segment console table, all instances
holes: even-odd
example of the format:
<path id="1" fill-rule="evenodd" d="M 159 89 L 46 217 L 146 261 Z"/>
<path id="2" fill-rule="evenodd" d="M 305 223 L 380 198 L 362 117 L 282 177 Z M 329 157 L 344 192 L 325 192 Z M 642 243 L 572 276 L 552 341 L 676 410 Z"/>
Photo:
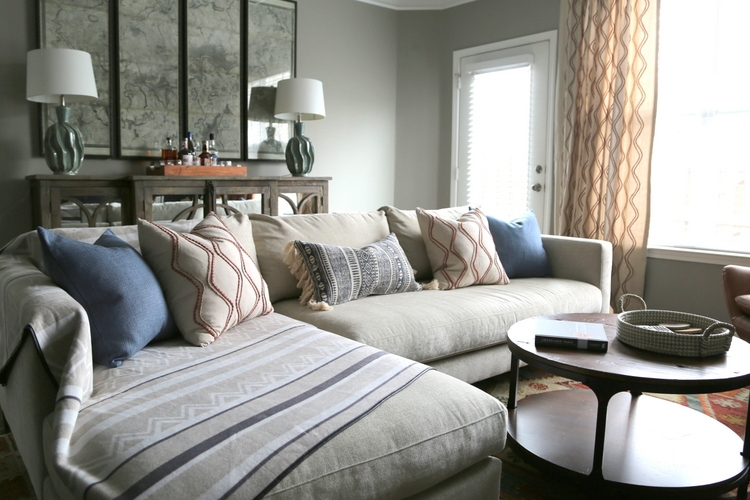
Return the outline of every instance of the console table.
<path id="1" fill-rule="evenodd" d="M 63 204 L 74 204 L 80 214 L 80 222 L 91 227 L 104 224 L 105 215 L 113 203 L 119 203 L 119 224 L 135 224 L 138 218 L 153 220 L 154 204 L 166 200 L 187 200 L 189 206 L 175 215 L 173 219 L 192 218 L 201 210 L 207 212 L 223 208 L 226 213 L 240 212 L 228 201 L 234 199 L 259 198 L 259 212 L 271 215 L 283 213 L 326 213 L 328 209 L 328 187 L 329 177 L 295 177 L 289 176 L 267 177 L 203 177 L 138 175 L 128 176 L 89 176 L 33 175 L 27 177 L 31 188 L 34 226 L 49 228 L 63 227 Z"/>

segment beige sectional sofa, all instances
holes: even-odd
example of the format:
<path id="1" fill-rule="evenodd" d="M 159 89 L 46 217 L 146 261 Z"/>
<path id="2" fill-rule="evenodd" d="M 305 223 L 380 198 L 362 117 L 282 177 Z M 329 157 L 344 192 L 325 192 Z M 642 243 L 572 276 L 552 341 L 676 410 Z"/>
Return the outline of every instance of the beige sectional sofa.
<path id="1" fill-rule="evenodd" d="M 315 498 L 499 498 L 501 463 L 495 456 L 505 445 L 507 411 L 497 400 L 467 384 L 508 370 L 507 328 L 518 320 L 541 314 L 607 311 L 611 248 L 604 242 L 547 236 L 543 239 L 552 269 L 552 277 L 513 280 L 507 285 L 478 286 L 446 291 L 433 290 L 366 297 L 319 312 L 300 304 L 297 284 L 284 261 L 284 247 L 294 238 L 359 248 L 395 233 L 420 281 L 429 281 L 429 268 L 414 212 L 385 207 L 378 212 L 274 217 L 251 214 L 252 238 L 240 239 L 263 275 L 275 312 L 237 325 L 206 348 L 186 347 L 181 338 L 153 343 L 115 369 L 93 364 L 87 351 L 88 325 L 84 309 L 45 275 L 36 233 L 23 234 L 0 252 L 0 333 L 2 340 L 0 404 L 14 435 L 39 498 L 81 497 L 86 474 L 71 469 L 75 453 L 82 454 L 88 467 L 100 453 L 116 455 L 166 422 L 175 426 L 180 419 L 151 410 L 137 411 L 129 391 L 144 390 L 155 406 L 175 390 L 149 393 L 145 388 L 157 372 L 177 384 L 175 377 L 212 367 L 221 374 L 221 349 L 255 349 L 255 344 L 243 346 L 242 341 L 275 329 L 308 332 L 301 338 L 342 339 L 335 345 L 354 346 L 347 338 L 433 367 L 330 436 L 271 483 L 264 497 L 278 499 Z M 212 469 L 200 469 L 200 474 L 175 471 L 143 494 L 196 497 L 217 487 Z M 201 383 L 179 383 L 188 408 L 210 408 L 205 398 L 224 400 Z M 124 473 L 124 485 L 93 482 L 86 498 L 107 497 L 146 480 Z M 244 455 L 237 451 L 253 443 L 253 432 L 213 459 L 226 466 Z M 105 228 L 69 228 L 54 232 L 92 244 Z M 231 376 L 231 387 L 258 384 L 251 364 Z M 115 234 L 138 250 L 138 232 L 134 225 L 111 228 Z M 97 419 L 111 419 L 144 431 L 128 438 L 120 427 L 90 424 Z M 297 364 L 291 363 L 262 377 L 272 379 L 295 373 Z M 157 470 L 164 467 L 157 455 L 135 469 Z M 188 426 L 201 426 L 203 410 L 187 413 Z M 170 225 L 175 231 L 190 231 L 197 221 L 184 221 Z M 228 497 L 247 498 L 240 488 Z M 97 411 L 105 404 L 114 409 Z"/>
<path id="2" fill-rule="evenodd" d="M 258 262 L 262 274 L 267 277 L 271 299 L 277 312 L 349 338 L 429 365 L 443 372 L 470 383 L 509 371 L 510 353 L 507 347 L 507 331 L 513 323 L 533 316 L 567 313 L 596 313 L 609 311 L 611 245 L 604 241 L 543 235 L 542 239 L 552 270 L 551 277 L 514 279 L 507 285 L 482 285 L 442 291 L 429 289 L 416 293 L 370 296 L 335 306 L 329 311 L 317 311 L 299 303 L 300 290 L 283 259 L 285 245 L 291 240 L 298 239 L 343 246 L 360 247 L 383 238 L 392 232 L 396 235 L 420 281 L 427 282 L 432 278 L 431 267 L 414 210 L 401 210 L 394 207 L 382 207 L 380 211 L 370 213 L 309 215 L 304 217 L 273 217 L 256 214 L 251 215 Z M 459 216 L 466 208 L 445 210 L 448 216 Z"/>

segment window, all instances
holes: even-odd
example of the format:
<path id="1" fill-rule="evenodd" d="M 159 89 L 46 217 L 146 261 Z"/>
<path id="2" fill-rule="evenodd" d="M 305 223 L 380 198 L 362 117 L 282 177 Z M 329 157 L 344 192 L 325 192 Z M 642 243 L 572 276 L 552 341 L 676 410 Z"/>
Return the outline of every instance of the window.
<path id="1" fill-rule="evenodd" d="M 750 3 L 746 0 L 662 0 L 660 9 L 657 112 L 652 164 L 652 186 L 649 247 L 662 246 L 750 254 L 750 157 L 746 148 L 750 140 L 750 32 L 746 25 L 750 15 Z"/>
<path id="2" fill-rule="evenodd" d="M 542 228 L 546 230 L 545 217 L 551 205 L 551 185 L 547 166 L 551 166 L 551 138 L 550 125 L 556 44 L 556 31 L 454 52 L 454 71 L 457 77 L 454 97 L 453 204 L 481 206 L 486 213 L 509 219 L 520 215 L 529 208 L 534 208 Z"/>
<path id="3" fill-rule="evenodd" d="M 529 205 L 528 183 L 531 83 L 531 66 L 528 61 L 518 66 L 513 65 L 476 73 L 470 78 L 467 140 L 468 152 L 466 175 L 467 202 L 484 206 L 488 213 L 503 214 L 508 217 L 524 212 Z"/>

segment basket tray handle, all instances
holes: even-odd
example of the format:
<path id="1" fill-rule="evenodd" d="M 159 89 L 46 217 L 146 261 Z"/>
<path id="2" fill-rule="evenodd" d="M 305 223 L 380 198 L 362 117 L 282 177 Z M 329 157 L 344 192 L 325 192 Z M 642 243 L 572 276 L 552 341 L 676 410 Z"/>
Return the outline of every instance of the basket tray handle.
<path id="1" fill-rule="evenodd" d="M 717 330 L 721 328 L 729 330 L 732 334 L 732 336 L 736 336 L 736 330 L 734 325 L 728 323 L 717 321 L 706 328 L 702 336 L 704 341 L 708 340 L 709 336 Z"/>
<path id="2" fill-rule="evenodd" d="M 642 309 L 646 311 L 647 307 L 645 300 L 637 294 L 624 294 L 619 297 L 619 306 L 620 312 L 625 312 L 625 302 L 629 299 L 636 299 L 642 305 Z"/>

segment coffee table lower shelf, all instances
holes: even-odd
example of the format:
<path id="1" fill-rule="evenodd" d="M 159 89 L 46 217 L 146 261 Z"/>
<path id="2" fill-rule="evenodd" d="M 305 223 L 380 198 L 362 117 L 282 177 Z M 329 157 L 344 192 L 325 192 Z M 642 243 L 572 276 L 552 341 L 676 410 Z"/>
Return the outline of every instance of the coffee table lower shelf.
<path id="1" fill-rule="evenodd" d="M 608 408 L 602 470 L 603 486 L 646 494 L 668 495 L 679 494 L 683 497 L 701 497 L 720 494 L 739 486 L 748 473 L 750 461 L 742 456 L 743 440 L 730 429 L 712 418 L 684 406 L 647 395 L 634 396 L 622 391 L 611 398 Z M 552 466 L 562 472 L 569 472 L 584 478 L 592 473 L 597 407 L 597 396 L 589 390 L 563 390 L 530 395 L 518 401 L 517 409 L 509 410 L 508 436 L 511 447 L 520 455 Z"/>

